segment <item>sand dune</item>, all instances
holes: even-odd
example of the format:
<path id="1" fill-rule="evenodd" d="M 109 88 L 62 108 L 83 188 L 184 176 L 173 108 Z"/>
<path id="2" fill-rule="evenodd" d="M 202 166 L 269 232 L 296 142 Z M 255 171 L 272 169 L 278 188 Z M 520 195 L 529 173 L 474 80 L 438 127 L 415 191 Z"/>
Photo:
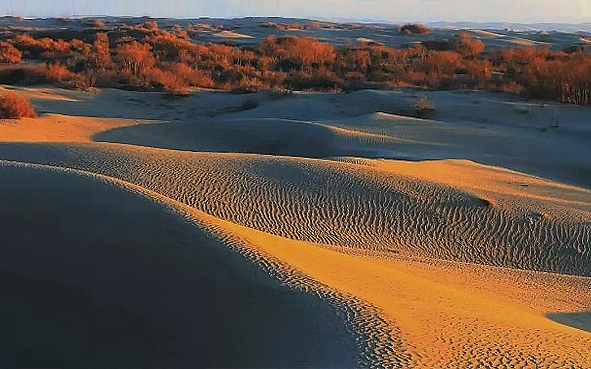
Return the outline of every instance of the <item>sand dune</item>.
<path id="1" fill-rule="evenodd" d="M 51 172 L 51 188 L 75 189 L 81 186 L 64 177 L 91 177 L 150 199 L 188 221 L 208 246 L 223 257 L 237 273 L 251 269 L 264 272 L 255 280 L 246 277 L 244 288 L 259 291 L 258 282 L 274 287 L 279 300 L 283 291 L 296 291 L 304 306 L 319 306 L 349 332 L 336 341 L 318 337 L 323 343 L 305 362 L 286 361 L 276 365 L 349 366 L 332 360 L 336 344 L 351 353 L 342 360 L 356 360 L 356 365 L 379 367 L 591 367 L 586 351 L 591 343 L 588 320 L 591 303 L 591 190 L 582 185 L 591 173 L 590 157 L 581 154 L 591 138 L 584 122 L 587 110 L 561 107 L 562 128 L 544 132 L 546 107 L 534 102 L 510 101 L 493 94 L 429 94 L 440 110 L 425 118 L 410 117 L 415 91 L 394 91 L 365 91 L 349 94 L 310 94 L 278 97 L 266 92 L 253 95 L 261 104 L 253 110 L 236 111 L 243 96 L 214 93 L 197 94 L 184 100 L 165 100 L 157 94 L 147 94 L 141 107 L 132 102 L 139 94 L 111 91 L 91 96 L 59 91 L 58 95 L 73 99 L 36 99 L 35 104 L 47 114 L 36 120 L 0 123 L 0 160 L 7 160 L 0 171 L 23 180 Z M 534 174 L 569 179 L 569 185 L 515 171 L 524 168 Z M 24 183 L 7 181 L 13 185 L 4 194 L 17 193 Z M 406 156 L 425 160 L 418 162 L 380 159 Z M 288 360 L 298 360 L 308 348 L 300 347 Z M 87 107 L 95 118 L 75 117 Z M 111 116 L 99 112 L 108 105 Z M 552 148 L 561 142 L 561 152 Z"/>
<path id="2" fill-rule="evenodd" d="M 6 121 L 0 124 L 0 129 L 2 136 L 2 141 L 19 142 L 58 142 L 89 141 L 94 134 L 122 127 L 131 126 L 144 123 L 136 120 L 121 119 L 115 118 L 97 118 L 89 117 L 69 116 L 57 114 L 48 114 L 38 118 L 25 118 L 21 120 Z"/>
<path id="3" fill-rule="evenodd" d="M 488 38 L 499 38 L 504 36 L 498 33 L 484 30 L 475 29 L 471 29 L 470 32 L 478 36 Z"/>
<path id="4" fill-rule="evenodd" d="M 456 264 L 430 266 L 422 262 L 403 263 L 392 260 L 381 260 L 344 254 L 296 241 L 281 241 L 266 233 L 241 228 L 237 230 L 251 243 L 257 244 L 284 259 L 311 277 L 353 294 L 378 306 L 399 334 L 402 344 L 395 348 L 389 361 L 403 367 L 437 368 L 442 367 L 566 367 L 586 368 L 591 364 L 586 353 L 591 342 L 591 336 L 583 330 L 577 330 L 556 323 L 546 318 L 542 312 L 554 305 L 562 308 L 589 311 L 589 278 L 569 277 Z M 556 321 L 581 329 L 581 325 L 565 319 L 553 317 Z M 572 314 L 568 316 L 585 317 L 585 313 Z"/>
<path id="5" fill-rule="evenodd" d="M 289 240 L 220 220 L 202 213 L 186 210 L 214 234 L 236 247 L 245 247 L 247 255 L 260 249 L 272 257 L 253 258 L 262 268 L 274 273 L 288 275 L 282 279 L 293 288 L 302 285 L 297 274 L 287 274 L 273 259 L 286 260 L 291 265 L 312 278 L 377 306 L 391 323 L 391 330 L 381 333 L 374 314 L 370 315 L 368 337 L 370 342 L 381 343 L 372 347 L 365 358 L 374 364 L 405 367 L 462 366 L 473 365 L 490 366 L 532 364 L 542 366 L 550 365 L 584 367 L 590 364 L 582 353 L 591 342 L 591 337 L 547 320 L 538 312 L 556 304 L 564 308 L 589 308 L 589 305 L 580 305 L 580 301 L 591 301 L 588 297 L 591 279 L 532 274 L 456 265 L 431 265 L 409 261 L 382 260 L 345 254 L 321 248 L 309 243 Z M 302 288 L 316 290 L 320 287 L 314 282 L 307 282 Z M 139 188 L 115 181 L 126 187 L 149 193 Z M 174 202 L 154 194 L 158 198 L 174 206 Z M 354 321 L 362 324 L 363 313 Z M 349 304 L 359 305 L 354 299 Z M 97 191 L 91 187 L 85 191 Z M 524 303 L 524 295 L 530 299 Z M 35 181 L 43 186 L 43 181 Z"/>
<path id="6" fill-rule="evenodd" d="M 334 301 L 284 286 L 238 254 L 234 254 L 201 227 L 191 226 L 169 204 L 142 191 L 105 178 L 76 171 L 6 162 L 0 164 L 1 228 L 3 232 L 0 266 L 5 288 L 4 323 L 3 339 L 16 347 L 3 352 L 3 365 L 12 360 L 14 367 L 83 367 L 87 366 L 124 367 L 164 366 L 169 367 L 331 367 L 355 366 L 358 361 L 356 345 L 346 328 L 346 316 L 357 313 L 341 303 L 339 314 L 331 305 L 338 302 L 339 296 L 331 296 Z M 275 331 L 286 331 L 281 337 L 269 338 Z M 38 306 L 32 309 L 28 304 L 31 297 Z M 31 351 L 41 354 L 38 358 L 27 354 Z"/>
<path id="7" fill-rule="evenodd" d="M 590 23 L 576 24 L 549 23 L 527 24 L 486 23 L 462 22 L 458 23 L 438 22 L 426 24 L 432 32 L 426 35 L 409 35 L 399 32 L 397 24 L 348 24 L 305 19 L 257 17 L 234 19 L 213 19 L 209 18 L 191 19 L 180 19 L 160 18 L 156 19 L 160 28 L 170 30 L 177 24 L 184 26 L 191 25 L 200 32 L 193 37 L 203 42 L 215 40 L 214 32 L 223 29 L 253 36 L 253 39 L 236 39 L 248 45 L 255 45 L 270 35 L 296 33 L 304 36 L 317 38 L 335 45 L 342 45 L 349 39 L 360 37 L 372 39 L 391 47 L 404 47 L 410 41 L 424 41 L 434 39 L 452 39 L 460 29 L 470 30 L 475 33 L 481 33 L 484 38 L 488 32 L 510 37 L 519 34 L 527 38 L 535 39 L 540 36 L 540 31 L 544 30 L 544 40 L 550 43 L 553 49 L 560 50 L 576 43 L 581 32 L 591 32 Z M 88 19 L 81 20 L 45 19 L 18 19 L 3 17 L 0 23 L 11 31 L 29 31 L 33 30 L 44 31 L 57 30 L 55 38 L 60 36 L 65 27 L 76 35 L 89 29 Z M 108 30 L 121 23 L 142 24 L 146 18 L 102 17 Z M 512 46 L 497 39 L 488 39 L 486 45 L 492 48 Z M 271 26 L 274 24 L 279 25 L 281 29 Z"/>

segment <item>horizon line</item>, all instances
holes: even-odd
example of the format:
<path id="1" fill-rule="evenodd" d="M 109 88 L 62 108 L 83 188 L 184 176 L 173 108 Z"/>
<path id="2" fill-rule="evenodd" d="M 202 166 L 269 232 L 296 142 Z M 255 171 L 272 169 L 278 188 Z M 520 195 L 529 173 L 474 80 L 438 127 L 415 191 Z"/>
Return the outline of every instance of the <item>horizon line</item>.
<path id="1" fill-rule="evenodd" d="M 47 19 L 59 19 L 68 18 L 75 19 L 98 18 L 121 18 L 136 19 L 147 18 L 157 20 L 196 20 L 201 19 L 224 20 L 255 19 L 255 18 L 266 19 L 289 19 L 296 20 L 317 21 L 340 24 L 351 23 L 380 24 L 394 25 L 406 23 L 412 23 L 435 24 L 439 23 L 456 24 L 468 23 L 477 24 L 501 24 L 540 25 L 544 24 L 549 25 L 553 24 L 566 25 L 584 25 L 591 24 L 591 19 L 580 19 L 574 18 L 570 20 L 565 19 L 561 20 L 528 20 L 514 21 L 492 20 L 432 20 L 428 21 L 416 20 L 385 20 L 366 18 L 347 18 L 315 17 L 271 16 L 248 15 L 226 16 L 213 16 L 179 17 L 171 17 L 147 15 L 117 15 L 95 14 L 73 14 L 71 15 L 30 15 L 26 16 L 16 15 L 1 15 L 0 19 L 5 18 L 20 18 L 28 20 Z"/>

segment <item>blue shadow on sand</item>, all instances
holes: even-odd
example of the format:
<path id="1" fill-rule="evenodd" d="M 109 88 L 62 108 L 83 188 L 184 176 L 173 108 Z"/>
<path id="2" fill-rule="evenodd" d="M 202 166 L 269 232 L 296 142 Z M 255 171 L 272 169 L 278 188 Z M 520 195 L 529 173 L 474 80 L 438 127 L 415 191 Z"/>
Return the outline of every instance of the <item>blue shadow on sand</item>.
<path id="1" fill-rule="evenodd" d="M 591 333 L 591 311 L 587 311 L 585 312 L 570 312 L 550 313 L 546 314 L 546 317 L 560 324 L 568 326 Z"/>

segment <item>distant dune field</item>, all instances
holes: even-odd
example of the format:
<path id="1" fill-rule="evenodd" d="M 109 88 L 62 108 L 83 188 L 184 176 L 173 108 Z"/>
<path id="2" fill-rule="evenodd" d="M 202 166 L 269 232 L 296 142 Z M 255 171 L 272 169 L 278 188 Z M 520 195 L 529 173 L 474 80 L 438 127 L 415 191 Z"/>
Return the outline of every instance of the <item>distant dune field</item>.
<path id="1" fill-rule="evenodd" d="M 428 94 L 436 109 L 427 116 L 413 118 L 413 105 L 421 93 L 415 90 L 363 91 L 347 94 L 296 94 L 287 96 L 266 92 L 248 95 L 259 103 L 251 109 L 237 110 L 245 96 L 206 91 L 181 99 L 158 94 L 105 90 L 95 94 L 50 89 L 25 89 L 20 92 L 30 96 L 41 118 L 0 122 L 0 185 L 6 202 L 13 197 L 13 213 L 28 203 L 46 207 L 62 218 L 88 215 L 84 226 L 61 222 L 82 243 L 108 235 L 103 244 L 67 248 L 65 253 L 46 246 L 47 255 L 72 255 L 59 279 L 51 267 L 19 278 L 54 278 L 57 284 L 68 283 L 92 290 L 107 266 L 116 261 L 119 271 L 146 251 L 168 253 L 166 259 L 152 257 L 128 273 L 130 290 L 146 282 L 155 289 L 137 294 L 138 299 L 152 299 L 143 306 L 124 306 L 124 310 L 148 309 L 151 319 L 172 319 L 162 328 L 190 347 L 209 348 L 195 332 L 205 328 L 206 337 L 229 338 L 228 346 L 242 349 L 235 362 L 224 361 L 223 347 L 210 341 L 212 366 L 459 367 L 590 367 L 591 323 L 591 161 L 591 127 L 587 124 L 588 108 L 510 100 L 502 95 L 473 92 L 441 92 Z M 90 263 L 98 276 L 76 281 L 76 271 L 103 247 L 108 253 Z M 32 248 L 19 259 L 27 269 L 40 265 L 26 259 L 37 252 Z M 191 363 L 199 355 L 187 351 L 178 363 Z M 4 262 L 2 272 L 16 273 L 20 269 Z M 195 325 L 178 326 L 174 313 Z M 140 351 L 165 341 L 151 339 Z M 155 268 L 168 277 L 162 279 L 150 274 Z M 205 310 L 189 319 L 187 311 Z M 34 282 L 24 282 L 24 287 L 35 291 Z M 220 320 L 219 326 L 206 320 L 213 316 Z M 225 319 L 238 319 L 236 323 L 220 323 Z"/>

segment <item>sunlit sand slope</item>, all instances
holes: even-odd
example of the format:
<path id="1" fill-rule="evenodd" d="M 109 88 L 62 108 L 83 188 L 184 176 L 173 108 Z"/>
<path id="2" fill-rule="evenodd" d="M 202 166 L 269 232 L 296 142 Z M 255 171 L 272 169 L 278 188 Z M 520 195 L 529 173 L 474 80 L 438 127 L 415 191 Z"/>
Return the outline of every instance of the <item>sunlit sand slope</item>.
<path id="1" fill-rule="evenodd" d="M 390 361 L 406 368 L 584 368 L 591 366 L 591 359 L 587 354 L 591 339 L 591 328 L 587 320 L 591 306 L 591 278 L 586 278 L 454 263 L 428 265 L 423 261 L 405 262 L 348 255 L 299 241 L 288 240 L 226 222 L 214 221 L 229 232 L 235 232 L 254 247 L 259 247 L 284 260 L 311 277 L 359 297 L 379 307 L 402 339 L 402 345 L 395 345 Z"/>
<path id="2" fill-rule="evenodd" d="M 0 158 L 59 165 L 103 174 L 137 184 L 222 219 L 284 237 L 345 248 L 350 251 L 368 250 L 526 269 L 584 275 L 591 275 L 590 251 L 591 237 L 590 191 L 557 184 L 501 170 L 487 169 L 469 163 L 455 162 L 454 169 L 465 178 L 472 178 L 472 186 L 492 180 L 499 172 L 509 182 L 503 185 L 514 191 L 480 191 L 480 194 L 450 187 L 445 181 L 446 176 L 422 179 L 397 173 L 397 162 L 381 163 L 386 169 L 364 165 L 308 159 L 299 159 L 254 155 L 189 153 L 109 144 L 81 144 L 77 145 L 0 145 Z M 420 164 L 415 164 L 417 172 L 421 173 Z"/>

